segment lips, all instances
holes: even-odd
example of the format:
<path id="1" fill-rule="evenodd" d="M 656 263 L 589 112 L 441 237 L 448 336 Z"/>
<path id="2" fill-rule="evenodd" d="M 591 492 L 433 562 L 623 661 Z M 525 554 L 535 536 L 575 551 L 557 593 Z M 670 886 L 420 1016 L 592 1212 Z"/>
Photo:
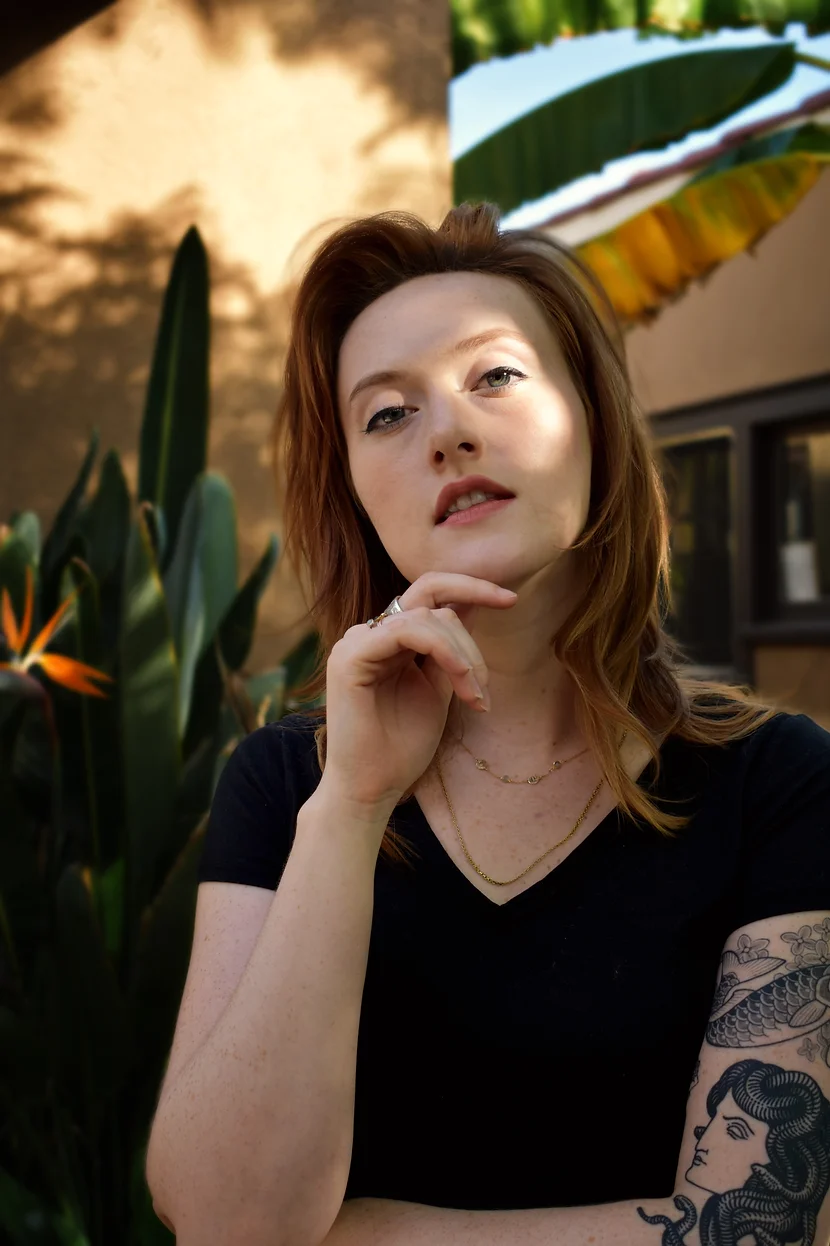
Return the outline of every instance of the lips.
<path id="1" fill-rule="evenodd" d="M 444 487 L 441 491 L 436 502 L 433 521 L 437 524 L 442 522 L 448 508 L 461 496 L 475 490 L 493 494 L 498 498 L 511 498 L 516 495 L 504 486 L 489 478 L 482 476 L 470 476 L 452 482 Z"/>

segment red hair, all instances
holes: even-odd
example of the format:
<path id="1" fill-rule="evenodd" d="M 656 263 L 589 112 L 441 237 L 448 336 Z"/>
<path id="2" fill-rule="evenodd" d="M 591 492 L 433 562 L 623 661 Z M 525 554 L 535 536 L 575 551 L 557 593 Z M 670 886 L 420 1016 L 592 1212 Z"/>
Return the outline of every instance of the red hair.
<path id="1" fill-rule="evenodd" d="M 323 694 L 328 653 L 348 628 L 377 614 L 409 585 L 389 557 L 355 496 L 336 401 L 339 348 L 352 322 L 374 300 L 412 278 L 448 272 L 472 272 L 508 277 L 536 299 L 557 337 L 586 412 L 592 449 L 591 495 L 587 523 L 574 548 L 581 550 L 587 572 L 585 593 L 553 637 L 554 653 L 576 685 L 580 726 L 623 812 L 639 817 L 666 835 L 688 820 L 660 809 L 623 768 L 617 747 L 621 729 L 644 741 L 659 769 L 659 741 L 669 734 L 702 745 L 723 744 L 749 733 L 777 711 L 751 698 L 747 690 L 682 675 L 683 655 L 662 626 L 670 600 L 667 502 L 644 419 L 636 407 L 626 369 L 622 339 L 612 307 L 597 280 L 571 251 L 545 234 L 529 230 L 500 231 L 498 209 L 488 204 L 462 205 L 451 210 L 436 230 L 409 213 L 387 212 L 342 225 L 317 248 L 302 278 L 294 300 L 283 393 L 275 426 L 275 468 L 284 478 L 285 549 L 291 565 L 312 587 L 311 620 L 321 640 L 321 662 L 298 696 L 309 700 Z M 401 838 L 389 827 L 380 850 L 399 857 Z M 325 767 L 325 720 L 315 733 L 321 769 Z"/>

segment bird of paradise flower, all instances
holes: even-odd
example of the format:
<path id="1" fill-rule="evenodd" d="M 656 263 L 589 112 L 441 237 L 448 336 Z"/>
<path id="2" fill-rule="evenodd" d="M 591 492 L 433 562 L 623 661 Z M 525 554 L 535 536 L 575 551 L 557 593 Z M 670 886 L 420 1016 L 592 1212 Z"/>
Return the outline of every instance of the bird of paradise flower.
<path id="1" fill-rule="evenodd" d="M 77 595 L 78 589 L 64 600 L 52 617 L 37 635 L 27 651 L 26 646 L 32 624 L 34 604 L 34 587 L 32 569 L 26 566 L 26 595 L 23 619 L 18 623 L 8 590 L 3 588 L 0 621 L 11 655 L 10 661 L 0 661 L 0 670 L 9 670 L 24 678 L 31 678 L 27 673 L 34 667 L 38 667 L 56 683 L 85 695 L 107 698 L 108 694 L 93 683 L 93 679 L 112 682 L 112 677 L 80 661 L 63 655 L 45 652 L 57 629 Z"/>

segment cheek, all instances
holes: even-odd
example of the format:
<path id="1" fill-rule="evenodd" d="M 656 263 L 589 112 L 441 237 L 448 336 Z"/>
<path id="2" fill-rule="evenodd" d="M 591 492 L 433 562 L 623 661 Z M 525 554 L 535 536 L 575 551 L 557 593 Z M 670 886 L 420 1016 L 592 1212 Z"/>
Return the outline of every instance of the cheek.
<path id="1" fill-rule="evenodd" d="M 392 522 L 396 522 L 397 513 L 406 511 L 408 504 L 406 492 L 407 473 L 398 465 L 393 462 L 384 461 L 382 468 L 376 465 L 372 468 L 365 464 L 362 468 L 352 469 L 352 476 L 356 492 L 379 534 Z M 411 511 L 411 500 L 408 507 Z"/>

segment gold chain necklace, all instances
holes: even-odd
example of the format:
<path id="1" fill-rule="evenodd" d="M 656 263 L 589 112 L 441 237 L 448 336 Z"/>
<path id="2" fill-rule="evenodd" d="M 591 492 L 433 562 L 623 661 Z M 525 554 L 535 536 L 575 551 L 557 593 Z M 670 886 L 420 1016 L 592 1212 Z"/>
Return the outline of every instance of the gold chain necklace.
<path id="1" fill-rule="evenodd" d="M 521 878 L 553 851 L 573 836 L 583 822 L 604 782 L 602 777 L 591 795 L 588 802 L 570 832 L 533 862 L 523 871 L 512 879 L 503 881 L 493 879 L 482 870 L 471 857 L 461 834 L 454 810 L 445 786 L 440 764 L 440 759 L 437 754 L 435 759 L 439 780 L 448 806 L 458 839 L 466 858 L 480 876 L 492 884 L 503 886 L 511 884 Z"/>
<path id="2" fill-rule="evenodd" d="M 463 742 L 463 721 L 461 735 L 453 739 L 474 759 L 476 768 L 487 772 L 498 781 L 505 784 L 523 784 L 536 785 L 549 774 L 560 769 L 569 762 L 581 756 L 588 751 L 586 748 L 571 756 L 561 760 L 555 760 L 547 770 L 541 774 L 533 774 L 525 779 L 512 779 L 506 775 L 498 775 L 490 769 L 489 764 L 486 759 L 476 757 Z"/>

